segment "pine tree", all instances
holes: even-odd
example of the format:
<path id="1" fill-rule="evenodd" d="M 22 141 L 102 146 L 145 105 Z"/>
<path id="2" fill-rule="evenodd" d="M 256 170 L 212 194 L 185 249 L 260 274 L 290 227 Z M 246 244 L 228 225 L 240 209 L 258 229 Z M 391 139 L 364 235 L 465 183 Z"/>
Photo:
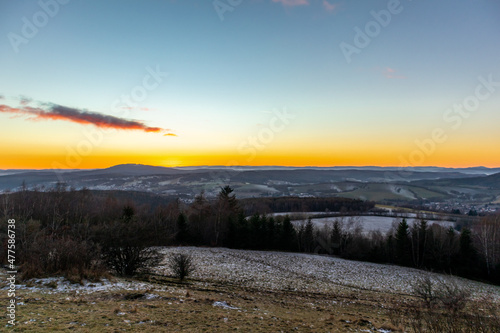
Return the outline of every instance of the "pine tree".
<path id="1" fill-rule="evenodd" d="M 249 223 L 242 212 L 239 212 L 236 226 L 236 230 L 235 247 L 238 248 L 243 249 L 247 249 L 251 247 L 251 235 Z"/>
<path id="2" fill-rule="evenodd" d="M 259 249 L 260 249 L 264 250 L 268 248 L 267 239 L 268 235 L 267 222 L 267 217 L 263 214 L 260 219 L 259 226 L 259 240 L 258 245 L 259 243 Z"/>
<path id="3" fill-rule="evenodd" d="M 190 242 L 189 236 L 188 225 L 186 217 L 183 213 L 180 213 L 177 219 L 177 230 L 176 239 L 177 243 L 181 244 L 185 244 Z"/>
<path id="4" fill-rule="evenodd" d="M 262 243 L 262 234 L 261 230 L 262 228 L 260 216 L 256 214 L 250 218 L 250 225 L 251 231 L 249 236 L 251 237 L 250 246 L 252 249 L 261 249 Z"/>
<path id="5" fill-rule="evenodd" d="M 288 215 L 284 218 L 284 220 L 283 221 L 280 240 L 281 239 L 280 246 L 281 250 L 288 251 L 292 251 L 296 250 L 297 246 L 297 236 L 295 228 L 294 228 Z"/>
<path id="6" fill-rule="evenodd" d="M 451 273 L 453 258 L 456 253 L 456 239 L 455 230 L 450 226 L 447 231 L 446 235 L 445 254 L 444 252 L 445 260 L 445 271 L 450 271 Z"/>
<path id="7" fill-rule="evenodd" d="M 272 216 L 267 219 L 266 225 L 267 223 L 266 231 L 267 229 L 266 242 L 266 248 L 269 249 L 276 249 L 277 240 L 276 239 L 276 226 L 274 218 Z"/>
<path id="8" fill-rule="evenodd" d="M 387 237 L 386 243 L 386 247 L 387 261 L 390 263 L 394 263 L 396 262 L 395 258 L 394 249 L 394 236 L 391 234 L 390 233 Z"/>
<path id="9" fill-rule="evenodd" d="M 218 245 L 225 240 L 228 226 L 230 219 L 237 219 L 238 207 L 238 202 L 234 194 L 230 194 L 234 191 L 230 186 L 222 187 L 218 195 L 215 209 L 216 211 L 215 218 L 213 224 L 213 230 L 214 238 L 211 242 L 215 245 Z"/>
<path id="10" fill-rule="evenodd" d="M 304 230 L 303 237 L 303 244 L 304 252 L 310 253 L 313 252 L 314 248 L 314 228 L 312 223 L 311 218 L 309 218 Z"/>
<path id="11" fill-rule="evenodd" d="M 420 219 L 419 221 L 415 223 L 412 229 L 412 234 L 411 243 L 412 251 L 413 265 L 420 268 L 423 267 L 424 263 L 427 241 L 427 236 L 428 230 L 427 223 L 424 219 Z"/>
<path id="12" fill-rule="evenodd" d="M 410 255 L 411 247 L 409 236 L 409 227 L 407 223 L 405 217 L 401 222 L 400 222 L 396 231 L 395 239 L 396 241 L 396 262 L 401 265 L 409 266 L 411 263 L 411 259 Z"/>
<path id="13" fill-rule="evenodd" d="M 477 253 L 475 248 L 474 248 L 471 231 L 467 228 L 462 228 L 459 243 L 459 250 L 458 257 L 459 269 L 461 273 L 467 276 L 471 275 L 473 272 L 477 257 Z"/>
<path id="14" fill-rule="evenodd" d="M 225 242 L 227 247 L 231 248 L 235 248 L 241 245 L 237 243 L 237 239 L 239 238 L 238 231 L 238 227 L 237 222 L 231 219 L 228 224 L 228 228 L 227 235 Z"/>
<path id="15" fill-rule="evenodd" d="M 330 239 L 332 246 L 332 253 L 336 255 L 340 255 L 341 254 L 342 242 L 343 235 L 342 228 L 339 221 L 335 220 L 333 224 L 333 226 Z"/>

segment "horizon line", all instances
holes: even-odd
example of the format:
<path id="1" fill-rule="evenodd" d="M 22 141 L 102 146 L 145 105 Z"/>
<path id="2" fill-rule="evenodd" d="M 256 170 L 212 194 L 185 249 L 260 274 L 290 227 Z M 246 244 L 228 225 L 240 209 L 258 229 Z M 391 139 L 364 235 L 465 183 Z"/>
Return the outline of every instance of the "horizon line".
<path id="1" fill-rule="evenodd" d="M 493 169 L 498 169 L 500 166 L 492 167 L 487 167 L 482 165 L 466 166 L 439 166 L 435 165 L 419 166 L 397 166 L 391 165 L 387 166 L 371 165 L 345 165 L 317 166 L 311 165 L 305 166 L 283 165 L 199 165 L 177 166 L 169 166 L 155 165 L 132 163 L 121 163 L 123 164 L 118 164 L 100 168 L 69 168 L 65 169 L 49 168 L 28 168 L 0 169 L 0 171 L 13 171 L 18 170 L 41 171 L 49 171 L 56 170 L 73 171 L 100 170 L 107 169 L 119 166 L 143 166 L 156 167 L 170 169 L 193 168 L 295 168 L 299 169 L 312 168 L 325 168 L 323 169 L 332 168 L 395 168 L 399 169 L 432 168 L 455 169 L 470 169 L 474 168 Z"/>

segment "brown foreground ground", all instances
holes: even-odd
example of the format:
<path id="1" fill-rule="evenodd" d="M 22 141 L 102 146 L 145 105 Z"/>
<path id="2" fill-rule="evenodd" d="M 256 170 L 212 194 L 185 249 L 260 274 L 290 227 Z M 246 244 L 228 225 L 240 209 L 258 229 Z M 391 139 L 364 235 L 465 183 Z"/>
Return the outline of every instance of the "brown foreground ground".
<path id="1" fill-rule="evenodd" d="M 35 279 L 16 286 L 16 326 L 8 326 L 7 307 L 11 299 L 6 286 L 0 289 L 0 302 L 4 310 L 0 312 L 0 332 L 49 332 L 60 331 L 93 332 L 296 332 L 500 332 L 500 287 L 420 271 L 403 267 L 349 261 L 338 258 L 302 254 L 189 247 L 160 249 L 167 259 L 171 253 L 191 254 L 197 268 L 189 280 L 183 284 L 174 279 L 165 262 L 156 267 L 154 274 L 144 275 L 135 279 L 118 279 L 93 283 L 72 284 L 62 278 Z M 472 293 L 463 308 L 458 306 L 461 295 L 452 293 L 443 299 L 447 304 L 429 303 L 426 308 L 423 301 L 414 297 L 413 284 L 423 277 L 450 282 L 439 285 L 441 289 L 455 285 Z M 6 271 L 0 268 L 0 280 L 7 281 Z"/>
<path id="2" fill-rule="evenodd" d="M 26 332 L 48 332 L 69 330 L 83 332 L 222 332 L 238 331 L 247 332 L 375 332 L 399 331 L 391 323 L 387 308 L 397 296 L 367 291 L 349 290 L 337 295 L 315 294 L 292 291 L 261 291 L 232 286 L 204 283 L 205 287 L 200 288 L 196 283 L 178 284 L 169 279 L 154 276 L 145 278 L 161 284 L 164 290 L 98 291 L 88 294 L 71 291 L 66 293 L 41 291 L 21 290 L 17 292 L 18 302 L 15 327 L 6 327 L 7 319 L 2 313 L 2 327 L 5 331 Z M 0 299 L 1 304 L 8 304 L 9 300 L 5 291 Z"/>

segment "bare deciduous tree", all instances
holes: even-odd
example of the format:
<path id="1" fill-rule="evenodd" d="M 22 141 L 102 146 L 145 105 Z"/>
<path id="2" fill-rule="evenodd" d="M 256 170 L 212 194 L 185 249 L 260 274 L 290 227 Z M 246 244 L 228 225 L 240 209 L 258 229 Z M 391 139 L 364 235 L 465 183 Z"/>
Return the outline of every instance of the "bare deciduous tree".
<path id="1" fill-rule="evenodd" d="M 474 225 L 472 229 L 474 232 L 477 243 L 477 248 L 484 258 L 488 275 L 491 275 L 493 269 L 500 264 L 500 215 L 489 216 L 482 218 L 480 222 Z"/>

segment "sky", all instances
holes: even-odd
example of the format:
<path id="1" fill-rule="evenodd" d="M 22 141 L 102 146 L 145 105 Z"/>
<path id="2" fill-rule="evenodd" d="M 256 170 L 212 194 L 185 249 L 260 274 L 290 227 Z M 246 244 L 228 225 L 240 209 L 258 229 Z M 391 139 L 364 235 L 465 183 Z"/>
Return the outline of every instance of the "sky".
<path id="1" fill-rule="evenodd" d="M 495 0 L 423 0 L 355 1 L 315 0 L 145 0 L 141 1 L 42 0 L 38 1 L 1 1 L 0 6 L 0 169 L 70 169 L 103 168 L 126 163 L 146 164 L 170 167 L 204 165 L 363 166 L 387 166 L 500 167 L 500 3 Z"/>

